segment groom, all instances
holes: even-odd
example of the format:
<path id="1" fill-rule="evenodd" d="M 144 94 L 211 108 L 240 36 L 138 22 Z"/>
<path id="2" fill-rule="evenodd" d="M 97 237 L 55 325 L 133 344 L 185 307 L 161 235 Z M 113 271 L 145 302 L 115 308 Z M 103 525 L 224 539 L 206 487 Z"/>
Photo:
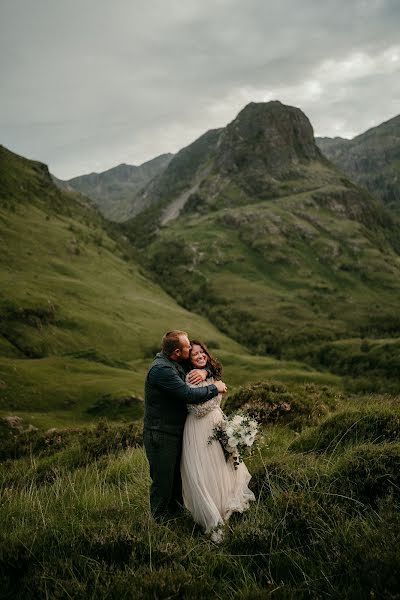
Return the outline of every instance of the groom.
<path id="1" fill-rule="evenodd" d="M 195 388 L 189 386 L 185 381 L 186 373 L 180 362 L 188 359 L 191 348 L 187 333 L 176 329 L 165 334 L 162 340 L 162 351 L 158 353 L 150 366 L 146 377 L 145 386 L 144 444 L 150 467 L 151 484 L 150 499 L 151 512 L 156 519 L 162 519 L 174 516 L 183 505 L 180 469 L 183 431 L 187 413 L 186 404 L 202 403 L 227 390 L 226 385 L 220 380 L 211 385 Z M 208 375 L 207 370 L 192 370 L 190 374 L 190 382 L 196 384 L 206 379 Z"/>

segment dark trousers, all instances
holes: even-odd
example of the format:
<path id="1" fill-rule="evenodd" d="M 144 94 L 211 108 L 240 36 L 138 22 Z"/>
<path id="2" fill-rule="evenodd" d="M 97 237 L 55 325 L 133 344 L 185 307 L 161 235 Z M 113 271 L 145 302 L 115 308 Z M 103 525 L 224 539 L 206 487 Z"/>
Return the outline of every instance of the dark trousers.
<path id="1" fill-rule="evenodd" d="M 181 509 L 183 504 L 182 493 L 182 485 L 180 471 L 180 465 L 182 449 L 182 434 L 178 435 L 151 429 L 144 429 L 144 444 L 147 457 L 150 467 L 150 476 L 152 481 L 150 492 L 150 503 L 152 515 L 157 519 L 167 518 L 173 516 Z"/>

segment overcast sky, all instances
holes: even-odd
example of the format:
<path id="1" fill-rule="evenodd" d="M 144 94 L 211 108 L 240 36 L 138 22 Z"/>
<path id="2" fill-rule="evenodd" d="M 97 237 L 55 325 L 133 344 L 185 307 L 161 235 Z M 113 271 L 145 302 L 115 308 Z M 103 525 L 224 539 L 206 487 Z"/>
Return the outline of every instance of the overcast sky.
<path id="1" fill-rule="evenodd" d="M 0 0 L 0 143 L 19 154 L 45 162 L 56 176 L 64 179 L 94 171 L 102 171 L 120 163 L 139 164 L 164 152 L 175 152 L 209 129 L 227 125 L 248 102 L 276 99 L 301 108 L 311 120 L 316 135 L 351 137 L 400 113 L 400 0 Z"/>

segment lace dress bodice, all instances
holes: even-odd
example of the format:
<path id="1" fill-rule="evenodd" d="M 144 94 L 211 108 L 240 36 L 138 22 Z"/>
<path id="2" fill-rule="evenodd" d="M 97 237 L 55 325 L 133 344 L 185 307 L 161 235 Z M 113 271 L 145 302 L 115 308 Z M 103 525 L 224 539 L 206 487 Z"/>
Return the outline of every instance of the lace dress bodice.
<path id="1" fill-rule="evenodd" d="M 189 413 L 199 418 L 203 417 L 216 408 L 220 408 L 222 395 L 218 393 L 218 395 L 205 402 L 201 404 L 188 404 L 187 407 Z M 189 384 L 192 387 L 202 387 L 213 384 L 215 378 L 211 377 L 197 385 Z"/>

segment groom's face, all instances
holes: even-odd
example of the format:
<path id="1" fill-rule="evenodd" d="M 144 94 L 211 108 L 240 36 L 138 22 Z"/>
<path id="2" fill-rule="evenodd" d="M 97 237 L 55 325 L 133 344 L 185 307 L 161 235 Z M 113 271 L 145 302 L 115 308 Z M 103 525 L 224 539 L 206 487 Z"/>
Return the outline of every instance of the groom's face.
<path id="1" fill-rule="evenodd" d="M 189 358 L 191 347 L 190 342 L 187 336 L 181 336 L 180 340 L 181 344 L 180 353 L 180 357 L 183 361 Z"/>

